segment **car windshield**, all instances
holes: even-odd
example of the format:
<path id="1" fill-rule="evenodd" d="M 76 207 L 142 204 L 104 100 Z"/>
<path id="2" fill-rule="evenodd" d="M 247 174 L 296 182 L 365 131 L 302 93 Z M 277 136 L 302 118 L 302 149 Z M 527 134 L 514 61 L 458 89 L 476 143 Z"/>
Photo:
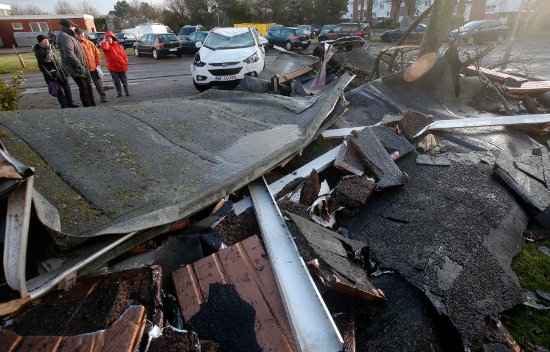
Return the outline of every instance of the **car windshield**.
<path id="1" fill-rule="evenodd" d="M 336 27 L 334 26 L 323 26 L 321 30 L 321 33 L 326 33 L 334 29 Z"/>
<path id="2" fill-rule="evenodd" d="M 192 26 L 188 26 L 190 27 L 182 27 L 179 32 L 179 35 L 182 35 L 186 36 L 191 34 L 196 31 L 196 28 Z"/>
<path id="3" fill-rule="evenodd" d="M 196 35 L 195 39 L 198 41 L 204 41 L 206 38 L 208 34 L 208 32 L 197 32 Z"/>
<path id="4" fill-rule="evenodd" d="M 360 25 L 343 25 L 339 27 L 338 26 L 338 31 L 343 32 L 356 32 L 361 30 L 361 29 Z"/>
<path id="5" fill-rule="evenodd" d="M 174 34 L 159 34 L 158 37 L 160 42 L 165 42 L 176 41 L 178 40 L 176 35 Z"/>
<path id="6" fill-rule="evenodd" d="M 461 31 L 469 31 L 477 28 L 481 26 L 483 22 L 481 21 L 473 21 L 464 25 L 461 29 Z"/>
<path id="7" fill-rule="evenodd" d="M 254 46 L 254 39 L 250 31 L 238 35 L 232 36 L 225 36 L 218 33 L 211 33 L 204 44 L 204 46 L 208 48 L 213 50 L 224 49 L 229 49 L 242 48 Z"/>
<path id="8" fill-rule="evenodd" d="M 303 28 L 300 28 L 296 30 L 295 33 L 297 35 L 305 35 L 307 34 L 307 30 Z"/>

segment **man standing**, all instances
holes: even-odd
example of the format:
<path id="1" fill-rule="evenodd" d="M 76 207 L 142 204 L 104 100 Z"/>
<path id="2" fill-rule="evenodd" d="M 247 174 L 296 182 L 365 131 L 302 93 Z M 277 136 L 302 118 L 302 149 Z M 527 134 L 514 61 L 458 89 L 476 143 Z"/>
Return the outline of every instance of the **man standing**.
<path id="1" fill-rule="evenodd" d="M 49 39 L 43 35 L 37 35 L 37 44 L 34 46 L 33 50 L 35 54 L 40 71 L 41 71 L 48 86 L 48 90 L 51 95 L 57 98 L 62 108 L 79 107 L 73 103 L 71 90 L 67 78 L 62 69 L 49 42 Z"/>
<path id="2" fill-rule="evenodd" d="M 100 54 L 99 50 L 91 41 L 87 39 L 85 33 L 81 30 L 78 27 L 75 31 L 76 36 L 79 41 L 84 53 L 86 64 L 97 91 L 100 96 L 102 103 L 107 102 L 105 92 L 103 86 L 103 81 L 98 69 L 100 65 Z"/>
<path id="3" fill-rule="evenodd" d="M 75 37 L 74 31 L 76 27 L 73 23 L 66 19 L 63 19 L 59 22 L 62 28 L 57 37 L 57 45 L 61 54 L 61 59 L 65 72 L 71 76 L 72 76 L 79 88 L 80 96 L 83 106 L 95 106 L 95 103 L 92 89 L 90 75 L 86 66 L 84 54 L 79 42 Z"/>

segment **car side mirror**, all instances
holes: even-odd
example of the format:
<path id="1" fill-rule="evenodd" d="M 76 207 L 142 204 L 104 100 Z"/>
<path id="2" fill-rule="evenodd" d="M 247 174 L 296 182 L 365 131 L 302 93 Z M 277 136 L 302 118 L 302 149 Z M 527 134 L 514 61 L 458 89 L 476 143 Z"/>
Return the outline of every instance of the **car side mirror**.
<path id="1" fill-rule="evenodd" d="M 195 43 L 195 47 L 198 49 L 200 49 L 203 45 L 204 44 L 200 41 L 199 41 Z"/>

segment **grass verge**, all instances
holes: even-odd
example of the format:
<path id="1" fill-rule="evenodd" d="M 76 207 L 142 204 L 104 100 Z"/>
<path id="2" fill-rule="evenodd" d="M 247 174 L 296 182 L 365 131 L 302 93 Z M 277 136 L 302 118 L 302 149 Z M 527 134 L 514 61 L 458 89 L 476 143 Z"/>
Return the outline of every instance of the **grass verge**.
<path id="1" fill-rule="evenodd" d="M 550 346 L 550 312 L 546 311 L 540 311 L 524 306 L 518 306 L 503 314 L 503 321 L 518 343 L 528 350 L 536 345 L 546 347 Z M 542 241 L 544 242 L 531 243 L 527 244 L 522 251 L 514 260 L 512 266 L 518 277 L 523 288 L 532 291 L 540 290 L 550 292 L 550 258 L 537 249 L 541 246 L 550 247 L 550 241 Z"/>
<path id="2" fill-rule="evenodd" d="M 34 53 L 22 53 L 21 55 L 25 64 L 25 68 L 23 68 L 17 55 L 15 54 L 10 54 L 0 55 L 0 74 L 12 74 L 18 71 L 29 72 L 34 72 L 38 71 L 38 67 Z"/>

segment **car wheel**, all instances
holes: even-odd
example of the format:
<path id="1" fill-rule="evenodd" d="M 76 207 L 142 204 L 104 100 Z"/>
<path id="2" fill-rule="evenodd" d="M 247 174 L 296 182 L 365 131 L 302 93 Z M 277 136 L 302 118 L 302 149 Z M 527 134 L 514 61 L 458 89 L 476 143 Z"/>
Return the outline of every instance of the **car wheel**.
<path id="1" fill-rule="evenodd" d="M 287 42 L 285 45 L 285 49 L 288 51 L 291 51 L 292 49 L 292 44 L 291 42 Z"/>
<path id="2" fill-rule="evenodd" d="M 193 79 L 193 83 L 196 89 L 200 92 L 202 92 L 208 90 L 210 88 L 210 84 L 200 84 L 196 83 Z"/>
<path id="3" fill-rule="evenodd" d="M 135 48 L 134 49 L 134 53 L 136 57 L 140 57 L 141 55 L 137 47 Z"/>
<path id="4" fill-rule="evenodd" d="M 160 56 L 157 50 L 158 49 L 153 49 L 153 50 L 152 54 L 154 59 L 157 60 L 161 59 L 160 58 Z"/>

